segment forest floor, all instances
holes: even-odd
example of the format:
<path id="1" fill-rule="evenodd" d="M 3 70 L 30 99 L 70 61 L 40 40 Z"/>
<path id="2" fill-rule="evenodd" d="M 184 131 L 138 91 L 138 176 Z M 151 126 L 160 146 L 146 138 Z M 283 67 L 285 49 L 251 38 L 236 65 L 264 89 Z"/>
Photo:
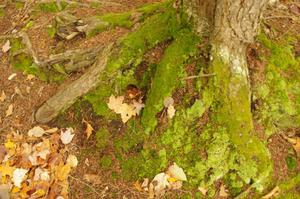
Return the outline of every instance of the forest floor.
<path id="1" fill-rule="evenodd" d="M 62 86 L 78 78 L 83 74 L 84 70 L 69 74 L 60 82 L 44 81 L 14 68 L 11 63 L 9 52 L 0 52 L 0 96 L 7 96 L 0 101 L 0 137 L 4 144 L 6 135 L 15 132 L 26 133 L 35 126 L 39 125 L 46 129 L 57 127 L 61 129 L 72 126 L 75 130 L 75 137 L 68 152 L 74 154 L 79 160 L 78 166 L 70 173 L 69 182 L 69 198 L 148 198 L 147 193 L 142 191 L 140 186 L 141 182 L 117 179 L 111 176 L 118 175 L 120 168 L 117 163 L 112 164 L 102 161 L 103 157 L 112 156 L 111 161 L 116 162 L 114 155 L 113 148 L 107 148 L 103 150 L 97 150 L 96 131 L 103 127 L 114 129 L 118 134 L 125 130 L 120 121 L 114 121 L 107 125 L 103 119 L 95 114 L 91 105 L 87 102 L 77 103 L 54 121 L 46 125 L 37 124 L 34 120 L 34 112 Z M 108 30 L 89 38 L 84 37 L 80 35 L 69 41 L 51 37 L 47 29 L 54 19 L 58 12 L 45 12 L 41 11 L 32 15 L 27 9 L 35 4 L 19 3 L 11 3 L 1 0 L 0 5 L 0 35 L 9 35 L 12 31 L 23 29 L 28 35 L 37 56 L 41 60 L 47 58 L 50 54 L 72 49 L 82 49 L 100 45 L 105 46 L 131 31 L 127 28 L 118 27 Z M 282 38 L 288 35 L 298 35 L 300 30 L 300 4 L 287 1 L 283 1 L 276 6 L 269 8 L 264 16 L 264 28 L 269 31 L 268 35 L 274 38 Z M 294 152 L 291 144 L 279 134 L 275 134 L 268 138 L 268 145 L 274 164 L 274 175 L 277 180 L 287 180 L 291 175 L 300 171 L 300 160 Z M 125 12 L 149 3 L 157 2 L 159 0 L 114 0 L 113 3 L 105 3 L 100 6 L 88 7 L 73 7 L 67 9 L 76 17 L 83 18 L 95 15 L 103 15 L 109 13 Z M 259 42 L 252 45 L 248 55 L 250 70 L 255 71 L 251 78 L 253 82 L 260 81 L 263 77 L 258 74 L 263 73 L 265 64 L 256 60 L 252 52 L 267 53 L 261 50 Z M 161 57 L 164 46 L 160 46 L 151 52 L 150 59 L 156 59 Z M 264 132 L 265 127 L 255 122 L 255 129 L 261 137 L 265 137 Z M 87 124 L 91 125 L 94 130 L 91 137 L 87 140 L 86 132 Z M 296 56 L 300 56 L 300 42 L 298 41 L 294 47 Z M 179 190 L 174 194 L 183 195 L 194 194 L 189 191 Z M 294 135 L 300 133 L 298 128 L 287 130 Z M 0 46 L 4 46 L 7 39 L 0 39 Z M 10 106 L 12 113 L 6 114 Z"/>

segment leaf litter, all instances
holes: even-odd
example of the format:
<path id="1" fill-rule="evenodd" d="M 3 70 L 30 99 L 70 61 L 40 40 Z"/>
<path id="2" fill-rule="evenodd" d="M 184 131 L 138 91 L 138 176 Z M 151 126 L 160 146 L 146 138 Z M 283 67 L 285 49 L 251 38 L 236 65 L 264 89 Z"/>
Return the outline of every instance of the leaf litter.
<path id="1" fill-rule="evenodd" d="M 168 189 L 169 190 L 176 190 L 181 189 L 183 182 L 183 181 L 187 181 L 187 178 L 185 173 L 182 168 L 181 168 L 175 163 L 172 164 L 167 170 L 166 172 L 162 172 L 156 175 L 151 182 L 148 178 L 144 179 L 143 183 L 140 185 L 135 184 L 134 186 L 139 190 L 140 189 L 136 187 L 140 187 L 149 194 L 149 198 L 162 197 Z"/>
<path id="2" fill-rule="evenodd" d="M 78 164 L 78 161 L 76 156 L 72 154 L 68 154 L 67 150 L 68 144 L 70 144 L 75 134 L 73 128 L 68 128 L 65 130 L 61 130 L 61 134 L 57 133 L 59 132 L 57 128 L 48 129 L 46 130 L 39 126 L 36 126 L 29 130 L 26 135 L 17 133 L 13 131 L 6 136 L 6 140 L 4 144 L 0 146 L 0 174 L 1 186 L 5 186 L 6 188 L 1 195 L 9 193 L 11 198 L 37 198 L 41 197 L 48 198 L 68 198 L 69 188 L 68 180 L 69 174 Z"/>

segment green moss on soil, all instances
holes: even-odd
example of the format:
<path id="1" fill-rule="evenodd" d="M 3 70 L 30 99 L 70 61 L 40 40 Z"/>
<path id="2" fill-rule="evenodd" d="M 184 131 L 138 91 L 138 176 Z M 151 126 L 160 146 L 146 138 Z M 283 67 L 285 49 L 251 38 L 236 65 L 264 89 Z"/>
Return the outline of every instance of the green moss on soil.
<path id="1" fill-rule="evenodd" d="M 55 82 L 61 82 L 65 77 L 65 75 L 61 74 L 58 73 L 52 70 L 44 69 L 39 68 L 33 61 L 32 57 L 27 53 L 23 51 L 26 49 L 22 43 L 21 39 L 10 39 L 11 46 L 10 53 L 10 62 L 15 69 L 23 71 L 27 74 L 32 74 L 36 76 L 40 79 L 44 81 Z"/>
<path id="2" fill-rule="evenodd" d="M 258 82 L 254 84 L 254 99 L 260 101 L 260 105 L 257 112 L 255 113 L 267 130 L 267 135 L 270 135 L 280 130 L 291 128 L 299 128 L 300 126 L 300 60 L 295 57 L 294 53 L 293 44 L 296 40 L 283 39 L 279 41 L 268 39 L 266 35 L 262 34 L 257 38 L 261 44 L 270 51 L 270 55 L 261 55 L 261 59 L 267 62 L 265 69 L 265 80 L 262 82 Z"/>
<path id="3" fill-rule="evenodd" d="M 87 32 L 87 37 L 91 37 L 93 36 L 109 29 L 117 27 L 130 28 L 135 24 L 134 19 L 135 16 L 138 17 L 139 23 L 142 23 L 146 18 L 159 12 L 162 11 L 168 7 L 170 3 L 170 1 L 165 1 L 167 2 L 160 2 L 144 6 L 133 11 L 120 13 L 112 13 L 100 16 L 93 17 L 88 20 L 95 21 L 97 25 Z M 98 19 L 98 24 L 97 22 Z"/>
<path id="4" fill-rule="evenodd" d="M 280 184 L 279 185 L 280 191 L 281 189 L 280 194 L 278 198 L 283 199 L 296 199 L 300 198 L 300 174 L 297 174 L 297 175 L 285 181 Z"/>
<path id="5" fill-rule="evenodd" d="M 53 13 L 59 12 L 63 10 L 67 7 L 68 3 L 64 1 L 60 1 L 60 3 L 61 7 L 58 6 L 56 2 L 43 3 L 39 3 L 38 6 L 39 9 L 44 12 L 55 12 Z"/>

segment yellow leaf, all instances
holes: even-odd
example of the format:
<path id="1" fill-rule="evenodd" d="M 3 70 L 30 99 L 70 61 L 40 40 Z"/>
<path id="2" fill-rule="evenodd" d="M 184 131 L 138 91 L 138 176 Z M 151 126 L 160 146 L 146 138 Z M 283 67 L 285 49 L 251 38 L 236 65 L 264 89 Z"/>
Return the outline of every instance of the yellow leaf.
<path id="1" fill-rule="evenodd" d="M 178 181 L 178 179 L 170 177 L 171 178 L 168 178 L 169 183 L 170 182 L 174 182 Z"/>
<path id="2" fill-rule="evenodd" d="M 67 165 L 59 166 L 56 168 L 56 178 L 61 181 L 62 181 L 66 180 L 71 170 L 71 166 L 69 164 L 65 164 Z"/>
<path id="3" fill-rule="evenodd" d="M 4 164 L 6 165 L 0 165 L 0 172 L 2 176 L 6 176 L 6 175 L 10 177 L 14 176 L 13 175 L 13 173 L 15 169 L 15 167 L 12 167 L 7 164 L 9 163 Z"/>
<path id="4" fill-rule="evenodd" d="M 136 189 L 140 192 L 144 191 L 143 190 L 140 183 L 138 182 L 140 181 L 137 181 L 133 184 L 135 189 Z"/>
<path id="5" fill-rule="evenodd" d="M 89 138 L 93 132 L 94 130 L 92 126 L 91 127 L 91 123 L 90 125 L 86 120 L 83 119 L 83 121 L 86 125 L 86 130 L 85 131 L 87 135 L 87 139 L 89 139 Z"/>
<path id="6" fill-rule="evenodd" d="M 11 193 L 16 193 L 20 192 L 20 188 L 16 186 L 14 186 L 11 191 Z"/>
<path id="7" fill-rule="evenodd" d="M 4 144 L 5 148 L 10 149 L 14 149 L 15 148 L 15 144 L 10 140 L 9 140 Z"/>
<path id="8" fill-rule="evenodd" d="M 32 196 L 39 197 L 37 198 L 44 196 L 46 194 L 45 190 L 41 189 L 38 189 L 37 191 L 32 194 Z"/>

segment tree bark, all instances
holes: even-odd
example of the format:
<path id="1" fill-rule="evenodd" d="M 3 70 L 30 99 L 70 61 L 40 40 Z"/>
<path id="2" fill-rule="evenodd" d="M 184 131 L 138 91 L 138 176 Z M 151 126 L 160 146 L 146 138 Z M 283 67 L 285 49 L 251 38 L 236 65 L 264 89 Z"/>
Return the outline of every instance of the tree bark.
<path id="1" fill-rule="evenodd" d="M 211 47 L 211 58 L 210 71 L 216 75 L 211 82 L 215 100 L 213 109 L 213 113 L 216 115 L 215 119 L 217 124 L 226 128 L 231 137 L 231 141 L 236 147 L 238 153 L 244 157 L 247 162 L 255 160 L 257 175 L 254 180 L 254 187 L 260 187 L 256 183 L 264 184 L 261 181 L 267 181 L 271 171 L 272 167 L 269 161 L 269 154 L 266 147 L 257 137 L 253 135 L 253 125 L 251 109 L 251 92 L 249 75 L 246 57 L 246 51 L 248 44 L 253 42 L 258 31 L 263 10 L 269 0 L 183 0 L 183 6 L 196 25 L 195 31 L 199 32 L 208 26 L 211 33 L 210 41 Z M 240 166 L 242 170 L 249 170 L 246 163 Z"/>

